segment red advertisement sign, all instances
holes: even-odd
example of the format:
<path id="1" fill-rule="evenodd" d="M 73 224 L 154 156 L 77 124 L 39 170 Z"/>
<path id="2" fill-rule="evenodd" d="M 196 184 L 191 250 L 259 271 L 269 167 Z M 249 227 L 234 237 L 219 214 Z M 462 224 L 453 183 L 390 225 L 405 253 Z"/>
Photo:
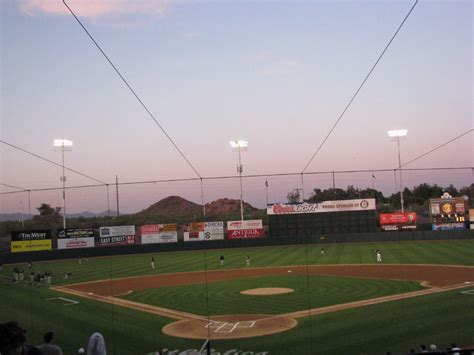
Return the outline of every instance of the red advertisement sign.
<path id="1" fill-rule="evenodd" d="M 238 230 L 228 230 L 227 234 L 227 238 L 230 239 L 243 239 L 260 238 L 264 237 L 264 233 L 263 229 L 242 229 Z"/>
<path id="2" fill-rule="evenodd" d="M 243 239 L 260 238 L 264 237 L 264 233 L 262 220 L 248 220 L 244 221 L 227 221 L 227 239 Z"/>
<path id="3" fill-rule="evenodd" d="M 416 225 L 417 217 L 416 212 L 407 212 L 403 213 L 394 213 L 380 214 L 380 224 L 382 229 L 386 231 L 403 230 L 412 230 L 416 229 Z"/>

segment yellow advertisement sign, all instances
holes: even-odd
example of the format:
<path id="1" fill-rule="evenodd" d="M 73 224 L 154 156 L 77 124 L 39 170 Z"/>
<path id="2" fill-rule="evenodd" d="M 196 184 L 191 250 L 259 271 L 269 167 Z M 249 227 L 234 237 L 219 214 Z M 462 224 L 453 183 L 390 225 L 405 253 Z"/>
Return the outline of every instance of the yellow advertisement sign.
<path id="1" fill-rule="evenodd" d="M 27 252 L 34 251 L 51 250 L 52 248 L 52 240 L 50 239 L 43 239 L 39 240 L 17 241 L 11 241 L 11 252 Z"/>

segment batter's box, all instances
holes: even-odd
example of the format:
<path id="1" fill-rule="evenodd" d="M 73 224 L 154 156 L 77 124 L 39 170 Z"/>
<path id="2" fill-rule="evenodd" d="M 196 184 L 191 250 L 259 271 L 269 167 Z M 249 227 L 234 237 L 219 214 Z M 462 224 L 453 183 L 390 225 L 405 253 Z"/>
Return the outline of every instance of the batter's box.
<path id="1" fill-rule="evenodd" d="M 50 301 L 57 300 L 63 301 L 63 306 L 68 306 L 72 305 L 79 304 L 79 302 L 69 299 L 61 297 L 56 297 L 52 298 L 46 299 L 46 301 Z"/>
<path id="2" fill-rule="evenodd" d="M 251 328 L 255 325 L 256 321 L 243 321 L 233 322 L 213 321 L 209 321 L 205 328 L 213 329 L 215 334 L 216 333 L 232 333 L 237 330 L 239 329 L 246 328 Z"/>

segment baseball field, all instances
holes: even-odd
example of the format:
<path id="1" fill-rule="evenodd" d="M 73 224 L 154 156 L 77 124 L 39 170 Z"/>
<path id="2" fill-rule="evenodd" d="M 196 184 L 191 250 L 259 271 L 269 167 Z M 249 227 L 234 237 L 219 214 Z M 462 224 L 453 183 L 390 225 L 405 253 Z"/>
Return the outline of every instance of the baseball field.
<path id="1" fill-rule="evenodd" d="M 43 332 L 53 330 L 65 354 L 75 354 L 80 347 L 86 347 L 89 335 L 97 330 L 105 336 L 108 353 L 114 354 L 148 354 L 163 348 L 180 352 L 200 348 L 208 338 L 214 353 L 243 354 L 261 353 L 276 354 L 358 354 L 403 353 L 422 344 L 435 344 L 443 350 L 453 342 L 463 345 L 474 345 L 474 270 L 474 241 L 469 240 L 330 244 L 160 253 L 97 258 L 33 263 L 34 272 L 53 272 L 53 285 L 31 285 L 27 265 L 20 265 L 25 271 L 25 281 L 11 282 L 13 265 L 3 265 L 0 281 L 0 321 L 17 320 L 28 329 L 27 340 L 29 344 L 40 344 Z M 383 262 L 377 264 L 375 254 L 376 249 L 382 250 Z M 155 262 L 155 270 L 151 266 L 152 256 Z M 218 259 L 225 257 L 224 266 Z"/>

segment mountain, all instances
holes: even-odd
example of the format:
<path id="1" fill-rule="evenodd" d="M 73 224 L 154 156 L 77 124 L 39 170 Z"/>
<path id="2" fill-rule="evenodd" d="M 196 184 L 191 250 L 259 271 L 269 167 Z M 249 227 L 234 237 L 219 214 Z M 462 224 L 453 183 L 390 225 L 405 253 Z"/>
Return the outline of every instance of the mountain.
<path id="1" fill-rule="evenodd" d="M 202 206 L 194 203 L 183 198 L 178 196 L 169 196 L 153 204 L 144 210 L 138 213 L 139 214 L 170 215 L 176 216 L 181 215 L 198 215 L 202 213 Z"/>
<path id="2" fill-rule="evenodd" d="M 17 213 L 5 214 L 0 214 L 0 222 L 9 221 L 21 221 L 22 218 L 22 216 L 24 221 L 28 220 L 29 218 L 28 214 L 24 214 L 23 213 L 23 217 L 22 214 L 18 212 Z"/>
<path id="3" fill-rule="evenodd" d="M 139 216 L 152 216 L 150 215 L 175 217 L 186 216 L 201 216 L 203 212 L 203 206 L 192 202 L 178 196 L 169 196 L 151 205 L 135 215 Z M 222 198 L 206 204 L 206 215 L 240 214 L 240 200 L 233 199 Z M 88 211 L 83 212 L 67 214 L 67 218 L 73 219 L 82 218 L 88 218 L 103 217 L 108 215 L 106 211 L 95 213 Z M 21 220 L 21 213 L 14 213 L 12 214 L 0 214 L 0 222 L 7 221 L 17 221 Z M 245 214 L 251 214 L 259 210 L 244 201 L 243 204 Z M 110 217 L 116 216 L 116 211 L 110 211 Z M 28 219 L 28 214 L 23 214 L 24 221 Z"/>
<path id="4" fill-rule="evenodd" d="M 86 218 L 103 217 L 108 215 L 106 211 L 105 211 L 99 213 L 95 213 L 87 211 L 82 212 L 73 214 L 67 214 L 67 218 L 79 218 L 81 217 Z M 16 212 L 18 213 L 4 214 L 0 214 L 0 222 L 9 221 L 21 221 L 22 215 L 20 212 Z M 28 215 L 29 214 L 23 214 L 23 220 L 25 221 L 30 219 Z M 110 211 L 110 216 L 116 216 L 116 211 Z M 36 215 L 32 215 L 33 218 Z"/>
<path id="5" fill-rule="evenodd" d="M 150 214 L 166 216 L 184 216 L 201 215 L 203 211 L 202 205 L 194 203 L 178 196 L 169 196 L 150 206 L 137 214 Z M 206 204 L 206 215 L 232 214 L 240 214 L 240 200 L 222 198 Z M 244 212 L 248 214 L 259 210 L 244 201 Z"/>
<path id="6" fill-rule="evenodd" d="M 211 215 L 214 214 L 240 213 L 240 200 L 222 198 L 217 200 L 210 203 L 206 204 L 206 213 Z M 252 206 L 244 201 L 243 206 L 244 213 L 252 213 L 258 211 L 258 209 Z"/>

